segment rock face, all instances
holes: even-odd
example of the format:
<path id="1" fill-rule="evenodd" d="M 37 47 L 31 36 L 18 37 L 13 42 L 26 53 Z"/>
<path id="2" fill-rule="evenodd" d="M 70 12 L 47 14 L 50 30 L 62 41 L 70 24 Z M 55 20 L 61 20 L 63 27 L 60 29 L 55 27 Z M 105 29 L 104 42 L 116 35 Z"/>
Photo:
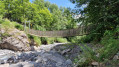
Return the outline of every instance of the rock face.
<path id="1" fill-rule="evenodd" d="M 7 33 L 7 36 L 3 37 L 1 42 L 0 43 L 0 48 L 4 49 L 8 49 L 16 51 L 26 51 L 30 50 L 29 42 L 28 39 L 27 35 L 23 32 L 16 29 L 14 29 L 9 32 L 6 32 L 3 30 L 0 31 L 1 34 L 6 34 Z"/>

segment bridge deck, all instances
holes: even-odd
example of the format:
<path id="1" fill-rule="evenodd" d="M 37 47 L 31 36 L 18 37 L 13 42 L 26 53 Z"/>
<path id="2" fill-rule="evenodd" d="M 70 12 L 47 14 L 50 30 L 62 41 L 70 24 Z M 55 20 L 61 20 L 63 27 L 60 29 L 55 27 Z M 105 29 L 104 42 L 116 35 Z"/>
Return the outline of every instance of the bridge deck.
<path id="1" fill-rule="evenodd" d="M 54 31 L 43 31 L 35 30 L 31 29 L 27 30 L 27 33 L 33 35 L 41 37 L 63 37 L 76 36 L 80 36 L 88 34 L 87 31 L 84 30 L 84 27 L 78 27 L 80 28 L 66 30 Z"/>

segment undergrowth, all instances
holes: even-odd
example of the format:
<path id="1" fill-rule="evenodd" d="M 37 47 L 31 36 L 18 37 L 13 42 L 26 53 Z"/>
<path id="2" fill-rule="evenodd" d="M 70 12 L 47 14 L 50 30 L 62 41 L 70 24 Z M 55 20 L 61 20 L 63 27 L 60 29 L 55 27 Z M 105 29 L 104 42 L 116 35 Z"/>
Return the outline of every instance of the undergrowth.
<path id="1" fill-rule="evenodd" d="M 83 51 L 82 58 L 85 58 L 86 59 L 85 62 L 81 62 L 83 61 L 79 62 L 79 66 L 83 66 L 90 65 L 90 63 L 95 61 L 100 63 L 104 63 L 109 62 L 105 60 L 112 60 L 113 62 L 113 58 L 115 54 L 119 51 L 119 27 L 118 27 L 114 30 L 106 30 L 101 40 L 98 42 L 96 43 L 99 43 L 101 47 L 100 49 L 95 50 L 94 51 L 92 47 L 87 47 L 89 46 L 84 45 L 84 47 L 81 46 L 81 48 Z M 80 41 L 80 43 L 90 42 L 91 44 L 90 37 L 91 36 L 86 36 L 82 37 L 81 39 L 79 39 L 78 44 L 79 42 Z M 97 53 L 99 53 L 99 56 L 97 56 Z M 92 42 L 94 43 L 93 40 Z M 81 60 L 80 58 L 79 61 Z"/>

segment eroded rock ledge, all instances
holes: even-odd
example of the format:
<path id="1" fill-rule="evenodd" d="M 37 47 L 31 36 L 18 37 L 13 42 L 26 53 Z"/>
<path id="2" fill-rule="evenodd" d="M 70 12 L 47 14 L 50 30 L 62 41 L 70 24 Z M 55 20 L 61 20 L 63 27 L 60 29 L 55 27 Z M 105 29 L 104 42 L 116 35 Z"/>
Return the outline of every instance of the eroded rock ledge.
<path id="1" fill-rule="evenodd" d="M 8 30 L 6 31 L 5 29 L 1 29 L 0 32 L 2 39 L 0 43 L 0 48 L 5 49 L 9 49 L 15 51 L 29 51 L 30 50 L 29 41 L 27 35 L 22 31 L 20 31 L 16 29 Z"/>

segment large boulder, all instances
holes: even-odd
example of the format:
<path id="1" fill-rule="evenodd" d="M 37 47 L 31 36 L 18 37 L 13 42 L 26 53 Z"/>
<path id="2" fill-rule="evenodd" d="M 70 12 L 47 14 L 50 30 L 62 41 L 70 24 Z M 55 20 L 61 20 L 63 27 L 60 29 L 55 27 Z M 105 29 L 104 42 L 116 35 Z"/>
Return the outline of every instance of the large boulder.
<path id="1" fill-rule="evenodd" d="M 29 41 L 27 35 L 22 31 L 20 31 L 16 29 L 9 30 L 5 31 L 7 30 L 4 31 L 4 29 L 1 29 L 0 32 L 2 34 L 8 34 L 0 37 L 2 37 L 2 39 L 0 43 L 0 48 L 4 49 L 8 49 L 16 51 L 26 51 L 30 50 Z M 9 32 L 8 33 L 8 31 L 9 31 Z"/>

